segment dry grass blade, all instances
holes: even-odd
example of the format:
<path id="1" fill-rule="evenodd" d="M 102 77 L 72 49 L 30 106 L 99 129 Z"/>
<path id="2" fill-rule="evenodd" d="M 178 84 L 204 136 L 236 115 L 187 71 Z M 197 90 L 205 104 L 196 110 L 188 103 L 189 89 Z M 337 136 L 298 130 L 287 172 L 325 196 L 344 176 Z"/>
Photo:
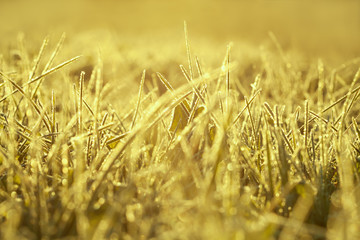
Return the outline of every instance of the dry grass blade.
<path id="1" fill-rule="evenodd" d="M 226 104 L 226 112 L 230 111 L 229 110 L 230 86 L 230 53 L 232 44 L 229 44 L 227 48 L 226 59 L 227 59 L 226 64 L 227 68 L 226 77 L 225 84 L 226 82 Z"/>
<path id="2" fill-rule="evenodd" d="M 343 101 L 347 98 L 347 95 L 344 96 L 340 98 L 336 101 L 327 107 L 322 110 L 322 113 L 324 113 L 336 105 Z M 359 91 L 360 90 L 360 86 L 352 90 L 351 94 L 353 94 Z"/>
<path id="3" fill-rule="evenodd" d="M 34 78 L 33 78 L 28 82 L 25 84 L 30 84 L 39 80 L 50 74 L 55 72 L 56 71 L 73 62 L 79 59 L 82 56 L 77 56 L 73 58 L 58 65 L 50 69 L 38 76 Z"/>
<path id="4" fill-rule="evenodd" d="M 60 51 L 64 42 L 64 41 L 66 37 L 66 35 L 67 34 L 63 33 L 60 38 L 59 42 L 57 43 L 56 47 L 49 60 L 44 68 L 44 71 L 42 72 L 45 72 L 50 69 L 50 68 L 53 63 L 53 62 Z"/>
<path id="5" fill-rule="evenodd" d="M 357 147 L 352 143 L 350 143 L 353 148 L 355 149 L 358 154 L 360 154 L 360 149 Z"/>
<path id="6" fill-rule="evenodd" d="M 95 117 L 95 116 L 94 112 L 90 106 L 85 100 L 84 98 L 83 101 L 81 102 L 83 102 L 85 106 L 93 117 Z"/>
<path id="7" fill-rule="evenodd" d="M 83 122 L 82 118 L 83 118 L 82 108 L 83 102 L 83 96 L 84 80 L 85 72 L 82 71 L 80 75 L 79 84 L 79 93 L 78 110 L 78 131 L 81 135 L 82 131 L 83 125 L 82 121 Z"/>
<path id="8" fill-rule="evenodd" d="M 174 90 L 174 89 L 168 81 L 161 73 L 158 72 L 156 73 L 158 77 L 167 89 L 171 92 L 175 91 Z"/>
<path id="9" fill-rule="evenodd" d="M 52 91 L 52 101 L 51 101 L 52 103 L 51 108 L 52 114 L 51 131 L 52 134 L 56 132 L 56 104 L 56 100 L 54 91 Z M 56 142 L 55 141 L 55 135 L 53 135 L 52 138 L 52 143 Z"/>
<path id="10" fill-rule="evenodd" d="M 76 85 L 77 84 L 73 83 L 73 102 L 74 112 L 77 113 L 78 113 L 78 109 L 77 96 L 77 92 Z"/>
<path id="11" fill-rule="evenodd" d="M 270 117 L 274 120 L 275 118 L 275 116 L 270 106 L 267 102 L 264 102 L 263 106 L 264 105 L 266 110 Z"/>
<path id="12" fill-rule="evenodd" d="M 190 45 L 188 37 L 188 30 L 186 21 L 184 21 L 184 27 L 185 41 L 187 54 L 188 60 L 189 69 L 190 73 L 190 77 L 191 81 L 193 79 L 193 75 L 192 60 L 191 56 Z"/>
<path id="13" fill-rule="evenodd" d="M 34 62 L 34 65 L 31 72 L 30 73 L 29 77 L 29 81 L 33 78 L 38 67 L 40 61 L 43 55 L 45 49 L 48 43 L 49 39 L 50 38 L 46 37 L 43 42 L 37 57 Z"/>
<path id="14" fill-rule="evenodd" d="M 94 109 L 95 107 L 94 114 L 94 120 L 93 125 L 96 137 L 95 140 L 95 145 L 97 149 L 97 151 L 100 151 L 101 145 L 101 139 L 100 134 L 98 130 L 99 126 L 100 105 L 102 99 L 101 98 L 101 87 L 103 84 L 103 63 L 101 53 L 99 49 L 98 56 L 98 62 L 96 67 L 95 86 L 95 90 Z"/>
<path id="15" fill-rule="evenodd" d="M 60 64 L 53 68 L 32 79 L 23 85 L 26 86 L 35 82 L 54 72 L 71 63 L 79 59 L 82 56 L 77 56 L 61 64 Z M 18 88 L 17 90 L 15 90 L 11 93 L 7 95 L 0 99 L 0 103 L 7 99 L 10 96 L 18 92 Z"/>
<path id="16" fill-rule="evenodd" d="M 256 143 L 257 136 L 256 138 L 256 131 L 255 126 L 252 115 L 249 102 L 248 101 L 246 97 L 245 98 L 245 102 L 248 112 L 251 124 L 253 135 L 253 139 Z"/>
<path id="17" fill-rule="evenodd" d="M 281 123 L 280 122 L 279 110 L 277 105 L 275 105 L 275 117 L 274 121 L 275 119 L 274 125 L 275 123 L 275 127 L 280 127 Z"/>
<path id="18" fill-rule="evenodd" d="M 146 71 L 144 70 L 142 75 L 140 84 L 139 89 L 137 102 L 135 111 L 134 115 L 130 128 L 130 130 L 133 129 L 136 119 L 136 117 L 137 117 L 140 104 L 141 100 L 142 93 L 145 80 L 145 75 Z"/>
<path id="19" fill-rule="evenodd" d="M 239 120 L 243 113 L 247 108 L 247 105 L 245 105 L 238 115 L 235 118 L 233 122 L 233 125 Z M 260 89 L 256 91 L 253 96 L 252 96 L 248 102 L 249 104 L 253 104 L 252 103 L 257 95 L 261 92 L 261 89 Z"/>
<path id="20" fill-rule="evenodd" d="M 343 114 L 341 120 L 342 118 L 340 125 L 340 137 L 341 139 L 343 127 L 345 126 L 345 122 L 344 122 L 346 118 L 347 114 L 349 110 L 352 105 L 355 98 L 355 97 L 351 100 L 350 101 L 350 97 L 353 91 L 355 85 L 357 81 L 360 76 L 360 68 L 359 68 L 356 73 L 354 77 L 349 90 L 346 96 L 346 98 L 345 103 L 344 103 L 342 112 Z"/>
<path id="21" fill-rule="evenodd" d="M 195 57 L 195 61 L 198 72 L 200 79 L 204 80 L 204 86 L 203 84 L 204 90 L 204 94 L 207 100 L 208 103 L 209 101 L 207 91 L 207 86 L 206 79 L 203 78 L 203 74 L 204 74 L 199 60 L 198 57 Z"/>
<path id="22" fill-rule="evenodd" d="M 20 86 L 13 81 L 8 77 L 0 71 L 0 75 L 13 85 L 31 104 L 39 115 L 41 116 L 46 127 L 49 133 L 50 131 L 51 133 L 50 121 L 45 112 L 46 111 L 42 111 L 38 105 L 29 97 L 27 96 Z"/>
<path id="23" fill-rule="evenodd" d="M 194 118 L 196 113 L 197 112 L 199 108 L 198 107 L 199 102 L 199 98 L 196 98 L 195 102 L 192 107 L 190 113 L 190 115 L 188 119 L 188 124 L 193 121 Z M 205 94 L 206 89 L 204 88 L 201 94 L 201 95 Z"/>
<path id="24" fill-rule="evenodd" d="M 193 82 L 189 77 L 187 73 L 185 68 L 181 65 L 180 66 L 180 67 L 185 77 L 190 85 L 197 96 L 202 102 L 205 106 L 207 105 L 204 98 L 203 97 Z M 219 121 L 218 121 L 214 114 L 211 113 L 211 117 L 212 119 L 219 128 Z"/>
<path id="25" fill-rule="evenodd" d="M 298 121 L 300 114 L 301 107 L 299 106 L 298 106 L 295 111 L 294 113 L 295 121 Z"/>
<path id="26" fill-rule="evenodd" d="M 275 122 L 275 116 L 270 106 L 267 102 L 263 102 L 265 103 L 263 104 L 265 108 L 266 112 L 273 122 Z"/>
<path id="27" fill-rule="evenodd" d="M 356 136 L 359 141 L 360 139 L 360 130 L 356 121 L 355 118 L 352 118 L 352 121 Z"/>
<path id="28" fill-rule="evenodd" d="M 266 127 L 265 131 L 264 129 L 265 134 L 265 138 L 266 142 L 265 141 L 266 147 L 266 161 L 268 177 L 269 179 L 270 197 L 273 197 L 274 195 L 274 182 L 272 168 L 272 157 L 270 144 L 271 144 L 269 135 L 269 131 L 267 123 L 265 123 Z"/>
<path id="29" fill-rule="evenodd" d="M 63 33 L 56 47 L 49 60 L 44 68 L 43 72 L 41 73 L 45 73 L 51 66 L 54 60 L 58 54 L 62 46 L 65 39 L 65 34 Z M 37 84 L 32 93 L 31 97 L 34 98 L 35 95 L 39 88 L 42 83 L 43 79 L 41 79 Z M 30 81 L 32 79 L 31 77 Z"/>
<path id="30" fill-rule="evenodd" d="M 196 55 L 195 60 L 196 65 L 198 72 L 199 76 L 202 77 L 203 77 L 203 71 L 199 60 L 197 56 Z"/>
<path id="31" fill-rule="evenodd" d="M 304 122 L 305 120 L 304 127 L 305 125 L 304 134 L 304 146 L 306 150 L 308 145 L 308 140 L 309 124 L 309 111 L 308 100 L 306 100 L 305 103 L 305 118 Z"/>
<path id="32" fill-rule="evenodd" d="M 292 147 L 290 142 L 288 138 L 284 132 L 285 131 L 281 128 L 280 127 L 281 134 L 283 137 L 285 141 L 285 142 L 289 149 L 292 155 L 294 152 L 293 147 Z"/>
<path id="33" fill-rule="evenodd" d="M 121 134 L 106 141 L 106 145 L 110 146 L 112 144 L 119 141 L 120 140 L 124 138 L 129 135 L 129 132 L 127 132 L 122 134 Z"/>
<path id="34" fill-rule="evenodd" d="M 192 87 L 194 91 L 197 96 L 202 102 L 202 103 L 206 105 L 205 99 L 203 97 L 197 88 L 193 83 L 190 78 L 190 77 L 187 72 L 185 68 L 181 65 L 180 64 L 180 69 L 181 69 L 186 79 Z"/>
<path id="35" fill-rule="evenodd" d="M 158 73 L 157 74 L 158 78 L 159 78 L 166 88 L 172 93 L 174 92 L 174 89 L 171 85 L 162 74 Z M 189 111 L 190 109 L 190 107 L 186 100 L 184 100 L 184 101 L 180 103 L 182 109 L 185 113 L 187 115 L 187 119 L 190 115 Z"/>
<path id="36" fill-rule="evenodd" d="M 347 115 L 350 111 L 350 110 L 355 102 L 358 98 L 360 94 L 360 88 L 353 96 L 347 109 L 346 110 L 345 114 Z"/>
<path id="37" fill-rule="evenodd" d="M 309 113 L 316 117 L 318 119 L 322 121 L 326 124 L 330 123 L 329 122 L 329 121 L 320 116 L 314 112 L 313 111 L 309 111 Z M 332 130 L 333 129 L 336 133 L 338 130 L 332 125 L 330 126 Z"/>

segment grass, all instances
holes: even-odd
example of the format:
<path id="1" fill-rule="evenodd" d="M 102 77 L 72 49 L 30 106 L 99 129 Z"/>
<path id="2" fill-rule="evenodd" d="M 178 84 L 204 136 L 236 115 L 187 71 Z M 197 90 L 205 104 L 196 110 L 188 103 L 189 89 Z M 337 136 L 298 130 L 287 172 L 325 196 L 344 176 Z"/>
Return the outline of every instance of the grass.
<path id="1" fill-rule="evenodd" d="M 225 59 L 204 59 L 194 54 L 185 24 L 185 47 L 183 53 L 184 62 L 170 61 L 161 68 L 160 60 L 151 60 L 140 52 L 131 53 L 132 49 L 123 49 L 125 55 L 117 75 L 112 75 L 108 64 L 117 53 L 104 56 L 101 50 L 97 55 L 77 57 L 76 50 L 67 58 L 61 59 L 61 52 L 77 49 L 70 43 L 64 44 L 65 35 L 50 50 L 51 40 L 46 38 L 38 52 L 27 48 L 23 38 L 19 37 L 14 51 L 0 56 L 1 125 L 0 136 L 0 237 L 4 239 L 357 239 L 360 226 L 360 142 L 359 113 L 360 79 L 359 58 L 350 60 L 339 66 L 326 65 L 326 59 L 311 58 L 305 61 L 302 55 L 284 50 L 274 34 L 270 34 L 271 44 L 252 51 L 252 56 L 244 59 L 243 48 L 236 49 L 236 43 L 223 46 Z M 137 95 L 131 88 L 134 81 L 138 87 Z M 144 62 L 152 67 L 139 71 Z"/>

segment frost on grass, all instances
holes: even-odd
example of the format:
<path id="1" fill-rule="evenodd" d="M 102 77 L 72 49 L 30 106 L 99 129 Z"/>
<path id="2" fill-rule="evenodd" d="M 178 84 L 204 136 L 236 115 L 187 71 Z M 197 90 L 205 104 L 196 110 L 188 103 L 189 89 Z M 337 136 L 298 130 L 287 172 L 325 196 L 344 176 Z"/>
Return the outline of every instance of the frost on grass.
<path id="1" fill-rule="evenodd" d="M 359 59 L 351 60 L 338 67 L 327 66 L 323 60 L 309 60 L 305 65 L 299 56 L 283 50 L 273 34 L 274 46 L 254 51 L 252 57 L 245 58 L 234 42 L 224 49 L 225 59 L 201 59 L 191 48 L 185 24 L 186 41 L 183 58 L 188 62 L 169 62 L 168 69 L 177 69 L 161 73 L 155 60 L 150 68 L 134 73 L 132 66 L 123 66 L 119 75 L 111 75 L 104 61 L 112 61 L 100 52 L 83 72 L 75 67 L 79 57 L 61 59 L 57 56 L 62 48 L 71 48 L 71 43 L 63 47 L 64 36 L 52 50 L 48 47 L 50 40 L 46 38 L 37 55 L 29 56 L 26 47 L 17 50 L 17 57 L 4 55 L 0 57 L 0 128 L 0 235 L 2 239 L 241 239 L 356 239 L 360 226 L 359 203 L 360 151 L 359 106 L 357 102 L 360 95 L 359 74 Z M 118 94 L 125 84 L 127 87 L 138 84 L 138 90 L 126 95 Z M 140 51 L 134 57 L 136 64 L 146 61 L 146 57 Z M 223 64 L 215 66 L 216 61 Z"/>

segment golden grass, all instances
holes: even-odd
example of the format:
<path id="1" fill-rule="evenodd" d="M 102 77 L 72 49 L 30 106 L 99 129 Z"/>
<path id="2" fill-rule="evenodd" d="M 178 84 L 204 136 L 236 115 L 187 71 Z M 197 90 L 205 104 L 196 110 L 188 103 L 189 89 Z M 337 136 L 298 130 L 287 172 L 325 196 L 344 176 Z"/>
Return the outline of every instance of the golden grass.
<path id="1" fill-rule="evenodd" d="M 144 37 L 137 43 L 130 43 L 133 38 L 128 36 L 120 41 L 108 38 L 102 46 L 88 35 L 74 34 L 67 40 L 63 34 L 57 44 L 52 37 L 46 37 L 40 47 L 37 40 L 27 42 L 21 33 L 16 40 L 10 40 L 10 51 L 2 46 L 0 56 L 0 238 L 5 239 L 332 239 L 358 239 L 360 226 L 360 131 L 358 126 L 360 107 L 357 103 L 359 96 L 360 60 L 348 52 L 325 54 L 321 58 L 298 46 L 284 47 L 278 35 L 270 32 L 260 47 L 247 43 L 235 41 L 226 46 L 210 40 L 204 41 L 190 35 L 185 22 L 185 41 L 180 48 L 174 39 L 168 44 L 146 42 Z M 353 42 L 355 38 L 349 40 L 348 49 L 359 53 Z M 333 11 L 333 3 L 328 7 Z"/>

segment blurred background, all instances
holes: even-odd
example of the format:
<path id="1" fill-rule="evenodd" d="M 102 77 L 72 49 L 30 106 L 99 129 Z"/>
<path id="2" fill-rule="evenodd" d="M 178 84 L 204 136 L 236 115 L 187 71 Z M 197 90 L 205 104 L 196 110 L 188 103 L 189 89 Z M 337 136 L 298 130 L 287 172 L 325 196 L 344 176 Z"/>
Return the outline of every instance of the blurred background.
<path id="1" fill-rule="evenodd" d="M 22 43 L 31 60 L 36 56 L 45 37 L 50 36 L 48 55 L 54 48 L 62 33 L 66 31 L 66 39 L 63 49 L 57 59 L 58 63 L 80 54 L 84 57 L 66 69 L 76 82 L 81 71 L 86 71 L 86 79 L 89 79 L 100 52 L 104 67 L 104 82 L 115 81 L 112 88 L 115 98 L 120 92 L 136 96 L 138 84 L 142 70 L 147 69 L 147 80 L 156 72 L 161 72 L 172 81 L 182 82 L 183 77 L 178 64 L 187 64 L 184 36 L 184 21 L 187 22 L 192 53 L 199 57 L 203 65 L 212 68 L 220 66 L 224 57 L 228 43 L 233 41 L 232 60 L 238 63 L 239 75 L 249 72 L 258 73 L 256 63 L 260 61 L 263 49 L 267 49 L 271 54 L 282 55 L 269 36 L 269 31 L 274 34 L 284 52 L 294 54 L 288 57 L 298 64 L 308 64 L 320 58 L 332 69 L 349 60 L 360 56 L 360 1 L 314 0 L 271 0 L 263 1 L 209 0 L 186 1 L 162 0 L 155 1 L 145 0 L 104 0 L 100 1 L 90 0 L 35 1 L 13 0 L 0 0 L 0 54 L 6 59 L 11 59 L 13 49 L 20 49 Z M 249 74 L 249 79 L 243 81 L 245 86 L 253 81 L 253 76 Z M 48 81 L 48 87 L 56 89 L 56 82 Z"/>
<path id="2" fill-rule="evenodd" d="M 163 1 L 135 0 L 71 1 L 42 1 L 0 0 L 0 31 L 2 44 L 8 39 L 13 39 L 20 31 L 32 38 L 38 37 L 42 38 L 48 34 L 67 32 L 69 36 L 76 33 L 100 31 L 99 35 L 105 30 L 121 38 L 133 37 L 135 41 L 160 41 L 164 44 L 169 41 L 183 39 L 183 20 L 188 22 L 190 34 L 193 39 L 207 39 L 218 42 L 239 41 L 250 42 L 255 45 L 263 42 L 268 36 L 268 32 L 272 31 L 277 37 L 284 48 L 297 48 L 317 55 L 336 54 L 346 57 L 360 56 L 360 1 L 338 1 L 334 0 L 326 1 L 307 1 L 283 0 L 251 1 L 219 0 L 175 1 L 171 0 Z"/>

